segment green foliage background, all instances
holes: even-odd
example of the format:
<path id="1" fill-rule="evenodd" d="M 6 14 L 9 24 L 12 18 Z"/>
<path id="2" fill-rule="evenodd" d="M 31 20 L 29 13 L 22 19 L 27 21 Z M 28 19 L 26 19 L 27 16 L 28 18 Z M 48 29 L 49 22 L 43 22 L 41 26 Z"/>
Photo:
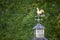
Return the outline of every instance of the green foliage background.
<path id="1" fill-rule="evenodd" d="M 60 0 L 0 0 L 0 40 L 32 40 L 34 36 L 33 33 L 33 29 L 32 29 L 36 24 L 37 22 L 35 20 L 36 13 L 36 9 L 37 7 L 41 8 L 45 10 L 46 17 L 42 19 L 45 19 L 39 23 L 43 24 L 45 27 L 45 37 L 49 39 L 47 40 L 60 40 Z"/>

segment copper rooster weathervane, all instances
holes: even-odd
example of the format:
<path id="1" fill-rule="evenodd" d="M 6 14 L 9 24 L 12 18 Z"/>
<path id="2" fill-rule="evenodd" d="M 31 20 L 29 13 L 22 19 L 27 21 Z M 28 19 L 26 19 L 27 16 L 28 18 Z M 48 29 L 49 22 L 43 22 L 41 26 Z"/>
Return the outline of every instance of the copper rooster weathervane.
<path id="1" fill-rule="evenodd" d="M 38 18 L 34 20 L 38 20 L 36 21 L 39 22 L 43 19 L 40 17 L 45 17 L 44 10 L 42 9 L 36 8 L 37 10 L 37 16 L 34 16 Z"/>

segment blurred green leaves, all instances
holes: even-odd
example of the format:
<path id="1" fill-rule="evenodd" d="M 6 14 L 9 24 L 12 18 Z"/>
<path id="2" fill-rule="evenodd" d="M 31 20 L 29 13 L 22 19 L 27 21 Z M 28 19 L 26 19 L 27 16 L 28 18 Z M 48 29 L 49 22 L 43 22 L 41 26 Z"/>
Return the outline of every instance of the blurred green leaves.
<path id="1" fill-rule="evenodd" d="M 36 9 L 37 7 L 41 8 L 45 10 L 45 13 L 46 17 L 42 19 L 45 19 L 39 23 L 43 24 L 45 27 L 45 36 L 50 40 L 59 40 L 60 36 L 60 29 L 59 31 L 60 27 L 60 7 L 59 9 L 60 5 L 59 6 L 60 1 L 58 0 L 0 0 L 0 40 L 32 40 L 34 36 L 33 35 L 33 29 L 32 29 L 36 24 L 37 22 L 35 20 L 36 13 Z"/>

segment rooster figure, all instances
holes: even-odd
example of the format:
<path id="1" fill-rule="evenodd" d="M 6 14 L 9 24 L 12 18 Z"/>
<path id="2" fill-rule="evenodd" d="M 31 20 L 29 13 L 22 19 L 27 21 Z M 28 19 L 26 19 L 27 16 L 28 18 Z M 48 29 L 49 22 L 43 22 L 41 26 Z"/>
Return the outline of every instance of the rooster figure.
<path id="1" fill-rule="evenodd" d="M 44 13 L 44 10 L 42 8 L 40 11 L 38 7 L 37 9 L 37 14 L 40 15 Z"/>

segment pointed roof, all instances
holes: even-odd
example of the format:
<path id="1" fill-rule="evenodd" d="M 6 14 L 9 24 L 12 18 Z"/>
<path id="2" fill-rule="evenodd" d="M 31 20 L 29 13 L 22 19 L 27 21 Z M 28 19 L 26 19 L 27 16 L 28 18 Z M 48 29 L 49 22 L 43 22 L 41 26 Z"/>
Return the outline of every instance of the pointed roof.
<path id="1" fill-rule="evenodd" d="M 39 23 L 37 23 L 37 25 L 32 29 L 41 29 L 45 27 Z"/>

